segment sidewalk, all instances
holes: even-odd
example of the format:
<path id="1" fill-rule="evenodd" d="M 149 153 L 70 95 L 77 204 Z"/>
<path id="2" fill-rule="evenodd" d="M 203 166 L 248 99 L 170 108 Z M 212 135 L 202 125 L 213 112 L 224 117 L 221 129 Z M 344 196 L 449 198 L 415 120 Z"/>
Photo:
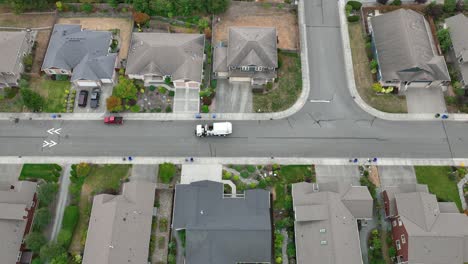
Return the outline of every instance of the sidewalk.
<path id="1" fill-rule="evenodd" d="M 68 196 L 68 191 L 70 183 L 71 162 L 70 164 L 66 164 L 62 174 L 61 179 L 59 193 L 59 197 L 57 203 L 54 221 L 52 230 L 51 239 L 52 240 L 56 240 L 60 229 L 61 229 L 62 222 L 65 208 L 67 206 Z"/>

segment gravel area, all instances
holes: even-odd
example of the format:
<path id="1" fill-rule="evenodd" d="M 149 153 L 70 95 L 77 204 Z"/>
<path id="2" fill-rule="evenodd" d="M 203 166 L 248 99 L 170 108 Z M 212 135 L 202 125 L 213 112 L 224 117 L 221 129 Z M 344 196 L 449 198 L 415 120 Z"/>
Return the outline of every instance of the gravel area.
<path id="1" fill-rule="evenodd" d="M 173 193 L 173 189 L 157 189 L 157 194 L 156 198 L 159 199 L 159 205 L 157 217 L 158 225 L 156 229 L 156 246 L 152 256 L 152 263 L 167 263 L 168 244 L 169 240 L 171 220 L 172 215 Z M 159 228 L 159 221 L 164 218 L 167 219 L 167 224 L 168 228 L 167 228 L 166 232 L 161 232 Z M 165 244 L 163 248 L 159 248 L 159 239 L 163 236 L 165 240 Z"/>

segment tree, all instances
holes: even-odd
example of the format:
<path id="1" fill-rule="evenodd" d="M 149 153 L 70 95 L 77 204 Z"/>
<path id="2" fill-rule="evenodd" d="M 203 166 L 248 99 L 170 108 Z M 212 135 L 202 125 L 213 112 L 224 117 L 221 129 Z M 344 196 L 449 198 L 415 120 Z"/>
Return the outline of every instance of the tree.
<path id="1" fill-rule="evenodd" d="M 386 5 L 388 1 L 389 0 L 377 0 L 377 2 L 383 5 Z"/>
<path id="2" fill-rule="evenodd" d="M 146 13 L 150 13 L 149 5 L 149 1 L 147 0 L 133 0 L 133 7 L 135 11 L 140 12 Z"/>
<path id="3" fill-rule="evenodd" d="M 41 112 L 44 104 L 44 99 L 39 94 L 35 92 L 30 89 L 21 89 L 21 95 L 23 99 L 24 103 L 25 106 L 34 112 Z"/>
<path id="4" fill-rule="evenodd" d="M 427 15 L 431 16 L 435 19 L 437 19 L 443 14 L 444 10 L 443 5 L 439 4 L 436 3 L 436 2 L 432 2 L 427 6 L 426 13 Z"/>
<path id="5" fill-rule="evenodd" d="M 423 4 L 427 2 L 427 0 L 415 0 L 416 3 Z"/>
<path id="6" fill-rule="evenodd" d="M 150 20 L 150 16 L 148 14 L 140 12 L 137 12 L 133 13 L 134 22 L 139 25 L 142 25 L 146 23 Z"/>
<path id="7" fill-rule="evenodd" d="M 119 112 L 123 110 L 122 102 L 121 98 L 120 98 L 116 96 L 111 96 L 106 99 L 106 106 L 108 111 L 113 112 Z"/>
<path id="8" fill-rule="evenodd" d="M 49 208 L 39 208 L 35 213 L 33 227 L 33 229 L 37 231 L 41 231 L 49 224 L 51 217 L 51 215 L 48 209 Z"/>
<path id="9" fill-rule="evenodd" d="M 113 8 L 117 8 L 119 4 L 119 0 L 107 0 L 107 3 Z"/>
<path id="10" fill-rule="evenodd" d="M 445 12 L 454 12 L 456 8 L 456 4 L 457 0 L 444 0 L 444 5 L 443 7 Z"/>
<path id="11" fill-rule="evenodd" d="M 63 11 L 63 3 L 61 1 L 57 1 L 56 3 L 56 7 L 58 11 Z"/>
<path id="12" fill-rule="evenodd" d="M 209 21 L 206 19 L 203 18 L 198 21 L 198 26 L 200 30 L 203 30 L 209 27 Z"/>
<path id="13" fill-rule="evenodd" d="M 440 45 L 441 48 L 444 53 L 448 51 L 451 48 L 452 44 L 449 29 L 441 29 L 437 31 L 437 37 L 439 41 Z"/>
<path id="14" fill-rule="evenodd" d="M 25 241 L 26 247 L 30 250 L 35 253 L 39 253 L 41 247 L 47 243 L 47 241 L 43 234 L 39 232 L 31 232 L 26 236 Z"/>
<path id="15" fill-rule="evenodd" d="M 39 186 L 38 191 L 38 196 L 39 206 L 42 207 L 47 207 L 55 198 L 56 194 L 58 190 L 58 184 L 54 183 L 44 183 Z"/>
<path id="16" fill-rule="evenodd" d="M 122 76 L 121 77 L 120 75 L 118 84 L 115 86 L 114 91 L 114 95 L 122 99 L 137 99 L 137 93 L 138 91 L 136 86 L 133 81 Z"/>
<path id="17" fill-rule="evenodd" d="M 205 7 L 206 12 L 214 14 L 222 13 L 226 11 L 229 6 L 230 2 L 230 0 L 202 0 L 203 4 Z"/>
<path id="18" fill-rule="evenodd" d="M 40 250 L 40 257 L 42 261 L 48 262 L 52 261 L 54 258 L 58 257 L 64 253 L 66 253 L 64 248 L 60 245 L 57 243 L 53 242 L 49 242 L 49 243 L 43 246 Z"/>

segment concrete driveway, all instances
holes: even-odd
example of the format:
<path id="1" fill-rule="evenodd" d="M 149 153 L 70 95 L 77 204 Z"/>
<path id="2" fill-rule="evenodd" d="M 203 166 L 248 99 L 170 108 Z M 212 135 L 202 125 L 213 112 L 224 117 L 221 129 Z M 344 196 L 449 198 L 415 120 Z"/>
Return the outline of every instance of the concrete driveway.
<path id="1" fill-rule="evenodd" d="M 199 111 L 200 99 L 199 95 L 200 89 L 190 88 L 176 88 L 175 90 L 174 103 L 174 107 L 173 111 L 176 113 L 198 113 Z"/>
<path id="2" fill-rule="evenodd" d="M 159 165 L 146 165 L 136 164 L 132 166 L 132 168 L 130 180 L 133 181 L 145 181 L 155 183 L 157 182 L 156 178 L 159 170 Z"/>
<path id="3" fill-rule="evenodd" d="M 252 100 L 253 96 L 250 84 L 249 82 L 230 82 L 227 80 L 218 80 L 217 85 L 215 99 L 215 112 L 222 113 L 245 113 L 252 112 Z"/>
<path id="4" fill-rule="evenodd" d="M 382 187 L 391 186 L 396 186 L 400 184 L 404 184 L 415 183 L 417 182 L 415 171 L 413 166 L 378 166 L 379 177 Z"/>
<path id="5" fill-rule="evenodd" d="M 77 90 L 75 101 L 74 113 L 104 113 L 107 111 L 106 106 L 106 99 L 112 95 L 113 89 L 113 85 L 109 84 L 105 84 L 100 88 L 101 90 L 100 98 L 99 103 L 99 107 L 95 108 L 94 109 L 90 107 L 91 92 L 94 87 L 85 87 L 83 88 L 75 87 L 73 88 Z M 87 106 L 85 107 L 79 107 L 78 104 L 79 94 L 81 90 L 87 90 L 88 92 Z"/>
<path id="6" fill-rule="evenodd" d="M 315 166 L 316 173 L 317 183 L 336 182 L 344 182 L 359 186 L 360 184 L 359 180 L 360 176 L 358 166 L 352 166 L 354 165 L 346 166 L 340 166 L 319 165 Z"/>
<path id="7" fill-rule="evenodd" d="M 22 169 L 23 164 L 4 164 L 0 165 L 0 183 L 10 184 L 16 182 L 18 179 Z"/>
<path id="8" fill-rule="evenodd" d="M 444 95 L 441 88 L 435 87 L 430 88 L 409 88 L 406 92 L 406 96 L 408 113 L 444 113 L 448 111 L 445 104 Z"/>

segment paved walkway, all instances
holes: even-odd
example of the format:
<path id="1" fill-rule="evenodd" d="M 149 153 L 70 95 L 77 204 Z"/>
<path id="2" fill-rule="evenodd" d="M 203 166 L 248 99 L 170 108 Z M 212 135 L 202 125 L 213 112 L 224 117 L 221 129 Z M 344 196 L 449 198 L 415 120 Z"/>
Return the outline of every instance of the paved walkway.
<path id="1" fill-rule="evenodd" d="M 282 233 L 284 240 L 283 238 L 282 249 L 282 264 L 287 264 L 289 263 L 289 259 L 287 253 L 287 247 L 289 239 L 288 234 L 286 229 L 282 229 L 281 231 L 281 235 Z"/>
<path id="2" fill-rule="evenodd" d="M 4 183 L 11 184 L 17 181 L 21 172 L 23 164 L 4 164 L 0 166 L 0 183 Z"/>
<path id="3" fill-rule="evenodd" d="M 77 163 L 84 162 L 98 164 L 160 164 L 167 162 L 178 164 L 186 164 L 185 157 L 136 157 L 131 161 L 123 161 L 121 156 L 116 157 L 108 156 L 88 156 L 84 157 L 80 156 L 69 157 L 57 156 L 5 156 L 0 158 L 0 164 L 16 164 L 33 163 L 37 164 L 46 163 Z M 283 158 L 249 157 L 195 157 L 195 164 L 230 164 L 263 165 L 279 164 L 288 165 L 349 165 L 349 160 L 344 158 L 297 158 L 299 157 Z M 458 159 L 427 159 L 405 158 L 379 158 L 379 160 L 371 164 L 380 166 L 385 165 L 396 166 L 394 165 L 417 166 L 421 165 L 444 166 L 462 166 L 468 163 L 468 158 Z M 354 165 L 369 165 L 366 158 L 359 158 L 359 162 Z"/>
<path id="4" fill-rule="evenodd" d="M 457 185 L 462 206 L 463 209 L 468 210 L 468 209 L 464 195 L 464 191 L 463 189 L 464 185 L 468 182 L 468 173 Z"/>
<path id="5" fill-rule="evenodd" d="M 355 165 L 341 166 L 331 165 L 316 165 L 315 168 L 317 183 L 336 182 L 348 182 L 355 186 L 360 186 L 359 178 L 360 179 L 359 167 Z"/>
<path id="6" fill-rule="evenodd" d="M 155 183 L 157 182 L 157 176 L 159 169 L 159 168 L 158 164 L 152 165 L 143 165 L 139 164 L 137 165 L 133 165 L 132 168 L 130 180 L 133 181 L 145 181 Z"/>
<path id="7" fill-rule="evenodd" d="M 56 240 L 61 227 L 65 208 L 66 208 L 68 199 L 68 193 L 70 181 L 71 164 L 65 164 L 61 178 L 59 193 L 59 200 L 58 198 L 56 209 L 54 221 L 52 229 L 51 240 Z"/>

